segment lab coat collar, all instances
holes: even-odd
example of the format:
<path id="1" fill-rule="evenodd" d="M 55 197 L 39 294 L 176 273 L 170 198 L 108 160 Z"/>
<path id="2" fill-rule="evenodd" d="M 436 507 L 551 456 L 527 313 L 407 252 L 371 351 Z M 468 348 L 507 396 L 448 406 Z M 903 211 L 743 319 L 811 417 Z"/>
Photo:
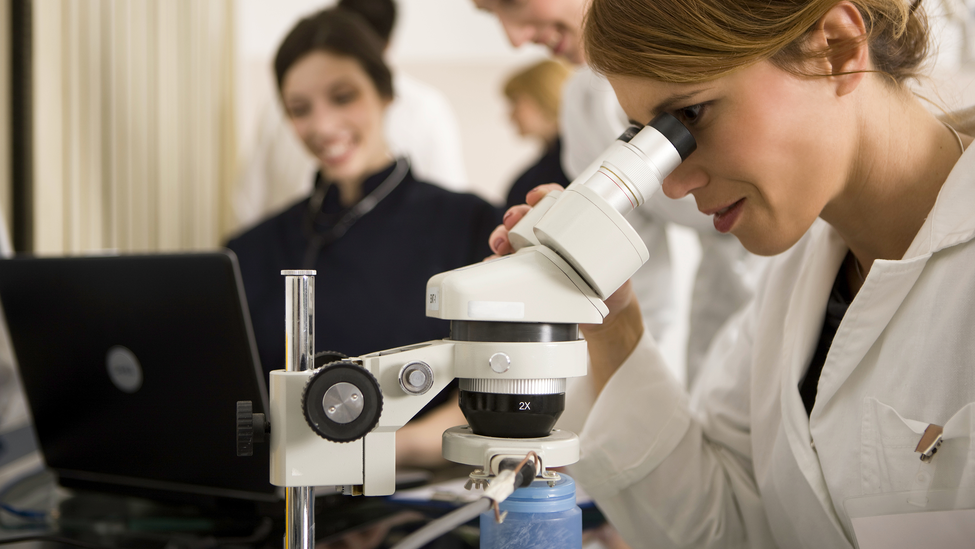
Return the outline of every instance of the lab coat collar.
<path id="1" fill-rule="evenodd" d="M 975 236 L 975 216 L 971 215 L 971 206 L 975 201 L 975 187 L 972 176 L 975 171 L 975 147 L 970 146 L 955 165 L 945 182 L 928 217 L 925 221 L 905 255 L 905 260 L 927 255 L 970 240 Z"/>

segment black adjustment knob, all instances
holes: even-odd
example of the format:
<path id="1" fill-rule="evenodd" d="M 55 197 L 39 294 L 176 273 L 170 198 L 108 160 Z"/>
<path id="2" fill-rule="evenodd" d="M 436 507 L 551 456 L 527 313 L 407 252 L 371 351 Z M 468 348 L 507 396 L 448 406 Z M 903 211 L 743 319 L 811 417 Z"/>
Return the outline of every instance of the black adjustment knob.
<path id="1" fill-rule="evenodd" d="M 382 394 L 377 380 L 367 369 L 350 362 L 334 362 L 318 370 L 307 382 L 302 397 L 302 409 L 308 425 L 318 434 L 329 441 L 342 443 L 356 440 L 363 437 L 377 425 L 382 411 Z"/>
<path id="2" fill-rule="evenodd" d="M 314 355 L 313 362 L 315 370 L 333 362 L 341 361 L 348 358 L 348 355 L 335 351 L 320 351 Z"/>
<path id="3" fill-rule="evenodd" d="M 253 405 L 251 401 L 237 401 L 236 407 L 237 449 L 237 456 L 244 457 L 253 456 L 253 444 L 266 442 L 266 436 L 269 432 L 269 425 L 265 418 L 265 413 L 253 413 Z"/>

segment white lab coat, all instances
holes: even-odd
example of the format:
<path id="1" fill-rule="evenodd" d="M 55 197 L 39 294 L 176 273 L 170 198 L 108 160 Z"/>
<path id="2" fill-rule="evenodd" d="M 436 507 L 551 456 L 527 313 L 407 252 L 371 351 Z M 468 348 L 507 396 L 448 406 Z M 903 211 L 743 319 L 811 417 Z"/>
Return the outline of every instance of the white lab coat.
<path id="1" fill-rule="evenodd" d="M 975 272 L 975 147 L 964 154 L 944 184 L 935 205 L 902 260 L 876 260 L 837 331 L 823 369 L 813 412 L 808 419 L 797 388 L 811 359 L 821 329 L 827 298 L 848 247 L 827 223 L 818 220 L 792 249 L 773 260 L 756 296 L 732 330 L 722 334 L 734 343 L 723 352 L 720 340 L 713 348 L 691 399 L 672 378 L 650 338 L 646 337 L 611 379 L 592 411 L 582 435 L 583 458 L 574 470 L 575 476 L 633 547 L 852 548 L 853 542 L 849 505 L 877 495 L 904 491 L 957 490 L 957 508 L 975 508 Z M 945 427 L 945 442 L 930 464 L 924 464 L 914 451 L 924 427 L 932 423 Z"/>
<path id="2" fill-rule="evenodd" d="M 385 112 L 384 131 L 391 153 L 395 156 L 405 156 L 409 158 L 414 176 L 419 180 L 431 183 L 456 192 L 468 192 L 470 188 L 464 164 L 460 125 L 447 98 L 440 90 L 398 70 L 394 75 L 395 98 Z"/>
<path id="3" fill-rule="evenodd" d="M 634 290 L 639 299 L 645 322 L 652 335 L 658 339 L 674 319 L 674 304 L 670 254 L 683 252 L 669 249 L 666 232 L 667 223 L 674 223 L 695 229 L 701 241 L 702 252 L 693 287 L 687 355 L 687 382 L 694 380 L 700 362 L 713 337 L 728 318 L 752 297 L 760 272 L 768 261 L 747 252 L 733 236 L 720 234 L 714 229 L 711 217 L 700 213 L 693 198 L 689 196 L 679 200 L 671 200 L 658 191 L 646 204 L 628 214 L 627 219 L 644 241 L 650 253 L 650 260 L 631 278 Z M 563 168 L 571 180 L 578 176 L 630 125 L 608 81 L 586 67 L 577 70 L 564 86 L 560 115 Z"/>

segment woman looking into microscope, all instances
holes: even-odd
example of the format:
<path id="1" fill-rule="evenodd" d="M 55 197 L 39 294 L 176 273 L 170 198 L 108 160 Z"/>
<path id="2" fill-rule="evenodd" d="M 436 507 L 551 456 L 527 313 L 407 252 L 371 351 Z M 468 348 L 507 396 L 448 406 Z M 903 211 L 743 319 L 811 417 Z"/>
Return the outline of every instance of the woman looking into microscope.
<path id="1" fill-rule="evenodd" d="M 274 65 L 281 100 L 295 132 L 320 165 L 312 194 L 230 241 L 228 247 L 237 254 L 264 371 L 283 368 L 285 352 L 282 329 L 285 312 L 282 269 L 316 269 L 316 349 L 337 351 L 353 356 L 448 336 L 449 326 L 441 320 L 425 318 L 423 302 L 427 279 L 434 274 L 479 261 L 488 253 L 487 236 L 500 219 L 500 211 L 474 195 L 454 193 L 414 179 L 405 158 L 391 158 L 383 134 L 383 113 L 393 96 L 391 73 L 382 58 L 383 42 L 359 15 L 339 8 L 322 11 L 298 22 L 279 47 Z M 401 430 L 397 442 L 399 463 L 422 465 L 441 462 L 439 439 L 444 429 L 464 422 L 456 404 L 450 402 L 422 419 L 434 425 L 427 429 L 415 422 Z M 449 395 L 443 394 L 432 403 L 447 402 Z"/>
<path id="2" fill-rule="evenodd" d="M 927 52 L 928 32 L 923 5 L 895 0 L 593 0 L 585 22 L 585 47 L 591 66 L 608 78 L 629 118 L 644 125 L 661 111 L 676 115 L 697 139 L 697 149 L 663 183 L 663 193 L 674 199 L 690 194 L 719 231 L 734 234 L 750 252 L 775 256 L 754 300 L 734 327 L 739 333 L 730 346 L 712 345 L 698 385 L 689 397 L 667 371 L 626 284 L 608 300 L 611 312 L 602 325 L 584 327 L 595 376 L 606 383 L 582 433 L 583 457 L 573 474 L 633 547 L 891 547 L 970 528 L 975 507 L 975 372 L 971 357 L 975 355 L 975 215 L 975 156 L 960 117 L 935 118 L 905 85 L 918 74 Z M 491 237 L 504 248 L 506 232 L 525 212 L 520 206 Z M 964 510 L 956 521 L 932 527 L 945 509 Z M 550 188 L 540 188 L 528 197 L 533 204 Z M 867 519 L 880 521 L 878 530 L 863 530 Z"/>

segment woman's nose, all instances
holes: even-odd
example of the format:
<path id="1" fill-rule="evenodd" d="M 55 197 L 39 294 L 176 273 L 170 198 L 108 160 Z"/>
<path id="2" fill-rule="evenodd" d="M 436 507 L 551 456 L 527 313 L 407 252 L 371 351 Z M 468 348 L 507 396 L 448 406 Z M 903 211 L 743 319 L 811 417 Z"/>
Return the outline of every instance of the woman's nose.
<path id="1" fill-rule="evenodd" d="M 536 33 L 534 27 L 514 20 L 508 17 L 502 16 L 498 17 L 507 35 L 512 46 L 519 47 L 524 44 L 532 41 Z"/>
<path id="2" fill-rule="evenodd" d="M 336 124 L 336 117 L 330 109 L 319 106 L 314 109 L 312 115 L 311 125 L 314 132 L 320 135 L 328 135 L 334 128 Z"/>
<path id="3" fill-rule="evenodd" d="M 708 182 L 708 177 L 706 172 L 692 161 L 686 161 L 681 164 L 668 176 L 664 179 L 662 187 L 664 194 L 671 199 L 678 199 L 685 196 L 695 189 L 706 186 Z"/>

